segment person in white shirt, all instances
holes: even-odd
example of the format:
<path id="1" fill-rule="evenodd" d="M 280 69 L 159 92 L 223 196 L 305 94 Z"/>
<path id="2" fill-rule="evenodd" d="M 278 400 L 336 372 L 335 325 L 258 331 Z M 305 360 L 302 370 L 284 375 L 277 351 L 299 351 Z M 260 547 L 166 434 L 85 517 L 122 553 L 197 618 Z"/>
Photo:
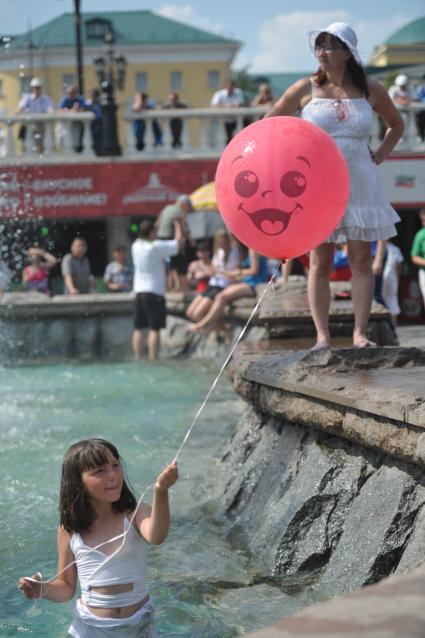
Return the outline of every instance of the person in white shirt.
<path id="1" fill-rule="evenodd" d="M 30 83 L 31 93 L 23 96 L 18 105 L 17 113 L 25 113 L 37 115 L 47 113 L 53 113 L 54 107 L 52 100 L 48 95 L 42 93 L 42 81 L 38 78 L 33 78 Z M 32 126 L 33 146 L 33 150 L 40 154 L 44 152 L 44 137 L 45 125 L 41 122 L 35 122 Z M 22 125 L 19 133 L 19 137 L 24 145 L 26 134 L 26 126 Z"/>
<path id="2" fill-rule="evenodd" d="M 386 257 L 383 272 L 383 277 L 382 296 L 392 316 L 395 325 L 397 317 L 401 312 L 401 309 L 399 304 L 398 295 L 399 282 L 401 274 L 402 266 L 404 260 L 403 255 L 399 247 L 389 241 L 388 240 L 386 247 Z"/>
<path id="3" fill-rule="evenodd" d="M 388 89 L 388 93 L 391 99 L 399 111 L 404 122 L 406 129 L 409 123 L 409 107 L 411 103 L 415 98 L 414 91 L 410 85 L 410 81 L 408 76 L 404 74 L 400 74 L 395 77 L 394 84 Z"/>
<path id="4" fill-rule="evenodd" d="M 229 109 L 243 106 L 244 102 L 244 95 L 241 89 L 234 86 L 233 80 L 229 79 L 226 83 L 225 88 L 215 92 L 211 101 L 211 106 L 215 108 L 225 108 Z M 233 136 L 238 122 L 234 119 L 224 121 L 227 138 L 227 143 L 229 143 Z"/>
<path id="5" fill-rule="evenodd" d="M 160 345 L 160 329 L 165 328 L 166 313 L 165 300 L 166 278 L 166 267 L 165 260 L 178 253 L 183 236 L 180 222 L 176 219 L 174 240 L 164 240 L 156 239 L 156 232 L 154 222 L 146 219 L 139 225 L 139 236 L 132 245 L 131 253 L 134 269 L 133 290 L 136 294 L 134 318 L 134 329 L 132 337 L 132 347 L 135 361 L 139 361 L 143 357 L 144 343 L 144 330 L 148 328 L 147 344 L 149 361 L 157 359 Z"/>

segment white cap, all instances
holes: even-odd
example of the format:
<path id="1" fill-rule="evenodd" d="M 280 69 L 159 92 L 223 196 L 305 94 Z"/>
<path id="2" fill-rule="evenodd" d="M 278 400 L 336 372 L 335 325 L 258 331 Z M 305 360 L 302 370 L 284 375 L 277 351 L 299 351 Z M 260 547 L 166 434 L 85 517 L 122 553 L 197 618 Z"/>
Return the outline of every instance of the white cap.
<path id="1" fill-rule="evenodd" d="M 317 37 L 322 33 L 328 33 L 340 39 L 349 49 L 357 63 L 361 65 L 362 61 L 357 49 L 357 44 L 358 42 L 356 33 L 349 25 L 343 22 L 335 22 L 325 28 L 318 30 L 310 31 L 308 35 L 311 49 L 314 53 L 314 45 Z"/>
<path id="2" fill-rule="evenodd" d="M 400 75 L 397 75 L 394 82 L 396 83 L 394 84 L 400 87 L 405 86 L 409 83 L 409 79 L 407 75 L 403 74 L 398 74 Z"/>
<path id="3" fill-rule="evenodd" d="M 35 77 L 31 80 L 30 85 L 30 87 L 36 87 L 41 88 L 43 83 L 42 84 L 42 80 L 39 78 Z"/>

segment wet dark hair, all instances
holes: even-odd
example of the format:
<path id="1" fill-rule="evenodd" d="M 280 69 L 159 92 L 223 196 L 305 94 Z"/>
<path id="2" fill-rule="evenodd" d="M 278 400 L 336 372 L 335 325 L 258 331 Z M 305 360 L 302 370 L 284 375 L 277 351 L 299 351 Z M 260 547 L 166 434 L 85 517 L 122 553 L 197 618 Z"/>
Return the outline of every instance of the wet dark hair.
<path id="1" fill-rule="evenodd" d="M 367 97 L 369 96 L 369 90 L 367 82 L 367 76 L 362 66 L 354 59 L 352 54 L 347 61 L 347 69 L 351 76 L 354 86 L 360 90 L 361 94 Z M 319 46 L 323 45 L 324 43 L 337 44 L 347 51 L 351 51 L 344 42 L 337 37 L 326 32 L 321 32 L 315 40 L 314 45 Z M 314 81 L 317 86 L 322 86 L 327 80 L 326 72 L 320 67 L 313 76 Z"/>
<path id="2" fill-rule="evenodd" d="M 69 448 L 65 455 L 62 467 L 59 508 L 60 514 L 60 523 L 68 533 L 83 532 L 89 529 L 96 517 L 96 513 L 91 506 L 82 481 L 82 473 L 86 470 L 92 470 L 105 464 L 108 460 L 106 450 L 110 451 L 115 458 L 123 463 L 115 446 L 104 439 L 94 438 L 80 441 Z M 131 512 L 136 508 L 137 500 L 124 479 L 120 499 L 112 504 L 114 512 Z"/>

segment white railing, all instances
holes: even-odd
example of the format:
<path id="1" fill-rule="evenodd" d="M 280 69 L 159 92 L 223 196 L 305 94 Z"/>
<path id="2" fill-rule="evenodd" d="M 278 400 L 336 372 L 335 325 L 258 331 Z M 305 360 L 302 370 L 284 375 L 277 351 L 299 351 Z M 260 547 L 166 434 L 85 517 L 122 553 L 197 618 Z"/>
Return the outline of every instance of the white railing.
<path id="1" fill-rule="evenodd" d="M 425 145 L 419 136 L 416 120 L 417 113 L 421 111 L 425 111 L 425 103 L 418 102 L 414 102 L 406 108 L 397 107 L 403 119 L 405 126 L 405 130 L 403 136 L 396 146 L 395 151 L 425 152 Z M 383 131 L 381 122 L 377 116 L 375 116 L 370 145 L 372 149 L 376 149 L 381 142 L 384 131 Z"/>
<path id="2" fill-rule="evenodd" d="M 88 156 L 93 157 L 90 123 L 94 118 L 94 114 L 89 112 L 75 113 L 58 112 L 51 114 L 23 114 L 0 117 L 0 157 L 4 159 L 32 159 L 36 158 L 41 161 L 55 156 L 58 161 L 62 157 L 82 155 L 86 161 Z M 75 150 L 81 147 L 81 151 Z"/>
<path id="3" fill-rule="evenodd" d="M 148 157 L 166 158 L 197 157 L 219 157 L 226 144 L 225 121 L 236 121 L 236 133 L 248 123 L 260 119 L 268 110 L 264 107 L 241 107 L 232 109 L 218 108 L 163 110 L 159 109 L 125 113 L 122 117 L 120 133 L 124 129 L 124 139 L 121 140 L 124 158 L 132 159 Z M 43 161 L 86 161 L 95 157 L 92 147 L 90 123 L 94 117 L 92 113 L 60 113 L 36 115 L 25 114 L 0 117 L 0 158 L 7 160 L 26 159 L 43 163 Z M 416 122 L 416 113 L 425 109 L 425 105 L 421 103 L 413 103 L 407 110 L 400 109 L 406 125 L 406 130 L 395 151 L 423 152 L 425 148 L 419 137 Z M 182 123 L 181 145 L 177 148 L 173 148 L 170 121 L 178 118 Z M 137 150 L 134 123 L 139 120 L 145 121 L 144 150 Z M 379 146 L 383 133 L 379 119 L 376 116 L 370 142 L 372 148 Z M 152 123 L 155 119 L 161 130 L 161 144 L 156 144 Z M 22 126 L 26 126 L 26 135 L 24 139 L 19 139 L 19 132 Z M 82 150 L 78 154 L 75 149 L 81 142 Z"/>
<path id="4" fill-rule="evenodd" d="M 237 108 L 170 109 L 164 110 L 158 109 L 139 112 L 129 112 L 124 115 L 124 119 L 126 130 L 126 155 L 137 155 L 141 152 L 136 149 L 136 142 L 134 128 L 134 123 L 140 120 L 145 121 L 146 125 L 143 153 L 148 154 L 160 155 L 165 153 L 207 155 L 216 155 L 221 153 L 227 142 L 224 123 L 228 121 L 236 122 L 235 132 L 240 131 L 248 123 L 262 118 L 268 109 L 264 107 L 241 107 Z M 170 123 L 172 119 L 180 119 L 182 123 L 181 148 L 172 148 L 172 135 Z M 153 128 L 153 120 L 159 124 L 162 134 L 162 145 L 155 145 L 155 136 Z"/>

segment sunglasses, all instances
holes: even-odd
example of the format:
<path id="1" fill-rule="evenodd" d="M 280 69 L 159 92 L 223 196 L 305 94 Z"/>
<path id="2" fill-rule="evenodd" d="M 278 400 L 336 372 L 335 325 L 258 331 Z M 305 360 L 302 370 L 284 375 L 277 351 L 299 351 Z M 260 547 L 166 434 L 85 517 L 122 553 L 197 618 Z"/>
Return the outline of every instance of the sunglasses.
<path id="1" fill-rule="evenodd" d="M 318 45 L 314 46 L 314 51 L 316 55 L 321 51 L 325 53 L 331 53 L 337 50 L 342 50 L 343 48 L 342 46 L 334 45 L 328 44 L 330 45 L 326 45 L 320 46 Z"/>

